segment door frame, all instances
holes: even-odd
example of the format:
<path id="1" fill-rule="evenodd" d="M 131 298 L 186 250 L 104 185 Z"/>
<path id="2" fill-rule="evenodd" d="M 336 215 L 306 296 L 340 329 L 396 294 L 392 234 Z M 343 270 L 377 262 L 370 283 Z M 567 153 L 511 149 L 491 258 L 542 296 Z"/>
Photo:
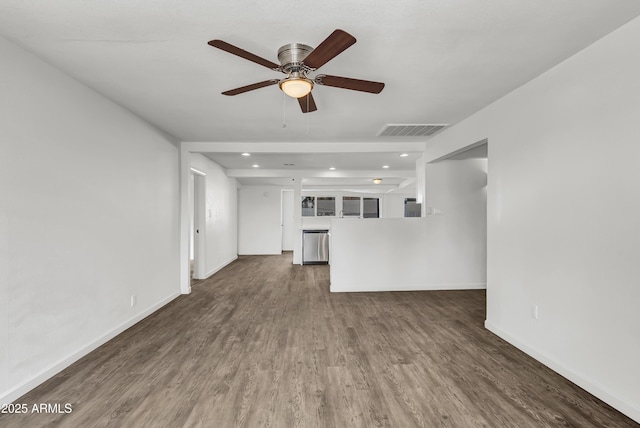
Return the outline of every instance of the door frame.
<path id="1" fill-rule="evenodd" d="M 192 198 L 190 205 L 192 210 L 193 234 L 190 234 L 190 239 L 193 239 L 194 258 L 193 275 L 194 279 L 206 279 L 205 253 L 206 233 L 206 173 L 190 167 L 190 173 L 193 180 L 190 180 L 190 197 Z"/>

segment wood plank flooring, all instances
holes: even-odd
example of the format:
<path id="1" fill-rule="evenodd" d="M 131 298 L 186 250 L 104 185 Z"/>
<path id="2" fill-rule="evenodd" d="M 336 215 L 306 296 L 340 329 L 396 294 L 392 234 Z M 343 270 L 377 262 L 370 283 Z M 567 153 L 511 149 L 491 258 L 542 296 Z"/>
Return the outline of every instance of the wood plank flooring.
<path id="1" fill-rule="evenodd" d="M 16 401 L 31 406 L 35 403 L 71 403 L 73 411 L 67 414 L 0 415 L 0 427 L 60 426 L 66 427 L 449 427 L 631 427 L 639 425 L 484 329 L 485 291 L 461 291 L 329 294 L 329 268 L 325 266 L 293 266 L 290 253 L 280 256 L 243 256 L 208 280 L 196 284 L 191 295 L 182 296 Z"/>

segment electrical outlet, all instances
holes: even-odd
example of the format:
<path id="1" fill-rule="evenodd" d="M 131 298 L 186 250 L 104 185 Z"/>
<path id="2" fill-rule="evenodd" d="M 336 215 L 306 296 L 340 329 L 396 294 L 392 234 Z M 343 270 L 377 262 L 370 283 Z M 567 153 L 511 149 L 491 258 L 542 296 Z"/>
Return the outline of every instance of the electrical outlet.
<path id="1" fill-rule="evenodd" d="M 532 308 L 532 316 L 534 319 L 538 319 L 539 315 L 538 307 L 537 305 L 533 305 Z"/>
<path id="2" fill-rule="evenodd" d="M 132 307 L 136 306 L 137 302 L 137 296 L 135 295 L 131 295 L 131 297 L 130 301 L 131 307 Z"/>

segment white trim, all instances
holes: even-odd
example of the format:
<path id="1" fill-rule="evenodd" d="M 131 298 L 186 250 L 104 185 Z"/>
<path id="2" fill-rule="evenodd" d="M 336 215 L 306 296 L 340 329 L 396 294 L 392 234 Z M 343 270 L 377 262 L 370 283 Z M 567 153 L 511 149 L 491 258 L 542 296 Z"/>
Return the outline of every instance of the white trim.
<path id="1" fill-rule="evenodd" d="M 207 277 L 205 270 L 206 258 L 206 238 L 207 234 L 206 211 L 206 174 L 202 175 L 194 172 L 194 168 L 190 168 L 193 175 L 193 180 L 189 180 L 190 189 L 189 190 L 190 209 L 193 223 L 193 229 L 190 233 L 190 241 L 193 240 L 194 256 L 193 276 L 197 279 L 203 279 Z"/>
<path id="2" fill-rule="evenodd" d="M 0 403 L 11 403 L 44 382 L 48 380 L 69 366 L 107 342 L 178 297 L 181 293 L 174 293 L 142 312 L 136 315 L 100 337 L 65 358 L 50 366 L 24 382 L 5 392 L 0 397 Z"/>
<path id="3" fill-rule="evenodd" d="M 207 175 L 206 173 L 199 170 L 195 168 L 191 167 L 190 166 L 190 171 L 194 173 L 202 176 L 206 176 Z"/>
<path id="4" fill-rule="evenodd" d="M 179 143 L 191 152 L 208 153 L 214 152 L 219 153 L 237 153 L 248 152 L 253 154 L 274 152 L 287 153 L 342 153 L 375 152 L 387 153 L 404 152 L 424 152 L 427 146 L 426 141 L 397 141 L 397 137 L 376 137 L 375 141 L 368 137 L 359 142 L 311 141 L 301 144 L 297 142 L 267 142 L 263 141 L 245 142 L 204 142 L 184 141 Z"/>
<path id="5" fill-rule="evenodd" d="M 578 373 L 573 370 L 561 362 L 543 353 L 538 351 L 497 326 L 489 321 L 485 319 L 485 328 L 527 354 L 567 379 L 624 414 L 640 424 L 640 407 L 636 404 L 630 402 L 619 396 L 606 387 L 582 373 Z"/>
<path id="6" fill-rule="evenodd" d="M 424 163 L 432 163 L 444 160 L 450 158 L 459 154 L 475 148 L 488 143 L 488 137 L 483 139 L 452 151 L 438 158 L 429 161 Z"/>
<path id="7" fill-rule="evenodd" d="M 180 290 L 182 294 L 187 294 L 191 293 L 191 285 L 190 287 L 191 278 L 189 262 L 190 217 L 189 198 L 191 182 L 190 153 L 183 142 L 180 145 L 180 236 Z"/>
<path id="8" fill-rule="evenodd" d="M 406 170 L 400 171 L 388 169 L 382 170 L 328 170 L 274 169 L 255 168 L 253 169 L 226 169 L 227 176 L 231 178 L 258 177 L 273 177 L 277 178 L 281 177 L 302 178 L 352 178 L 373 177 L 384 178 L 393 177 L 414 178 L 416 174 L 414 170 Z"/>
<path id="9" fill-rule="evenodd" d="M 486 283 L 451 283 L 429 284 L 409 285 L 377 286 L 364 286 L 342 285 L 337 286 L 332 283 L 330 286 L 330 292 L 379 292 L 402 291 L 426 291 L 449 290 L 463 290 L 486 289 Z"/>
<path id="10" fill-rule="evenodd" d="M 209 278 L 210 277 L 234 261 L 238 259 L 238 258 L 237 254 L 236 256 L 232 257 L 215 268 L 206 273 L 205 279 Z"/>

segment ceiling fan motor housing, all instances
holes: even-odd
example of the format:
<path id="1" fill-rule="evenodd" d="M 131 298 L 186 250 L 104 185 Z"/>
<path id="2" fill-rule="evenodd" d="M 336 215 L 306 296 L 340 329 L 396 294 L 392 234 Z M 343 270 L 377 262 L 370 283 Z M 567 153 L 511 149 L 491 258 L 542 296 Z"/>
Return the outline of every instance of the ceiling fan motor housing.
<path id="1" fill-rule="evenodd" d="M 282 46 L 278 51 L 278 58 L 280 62 L 282 71 L 288 74 L 295 73 L 300 73 L 304 74 L 310 70 L 309 68 L 304 66 L 303 62 L 307 55 L 313 51 L 313 47 L 299 43 L 292 43 Z"/>

